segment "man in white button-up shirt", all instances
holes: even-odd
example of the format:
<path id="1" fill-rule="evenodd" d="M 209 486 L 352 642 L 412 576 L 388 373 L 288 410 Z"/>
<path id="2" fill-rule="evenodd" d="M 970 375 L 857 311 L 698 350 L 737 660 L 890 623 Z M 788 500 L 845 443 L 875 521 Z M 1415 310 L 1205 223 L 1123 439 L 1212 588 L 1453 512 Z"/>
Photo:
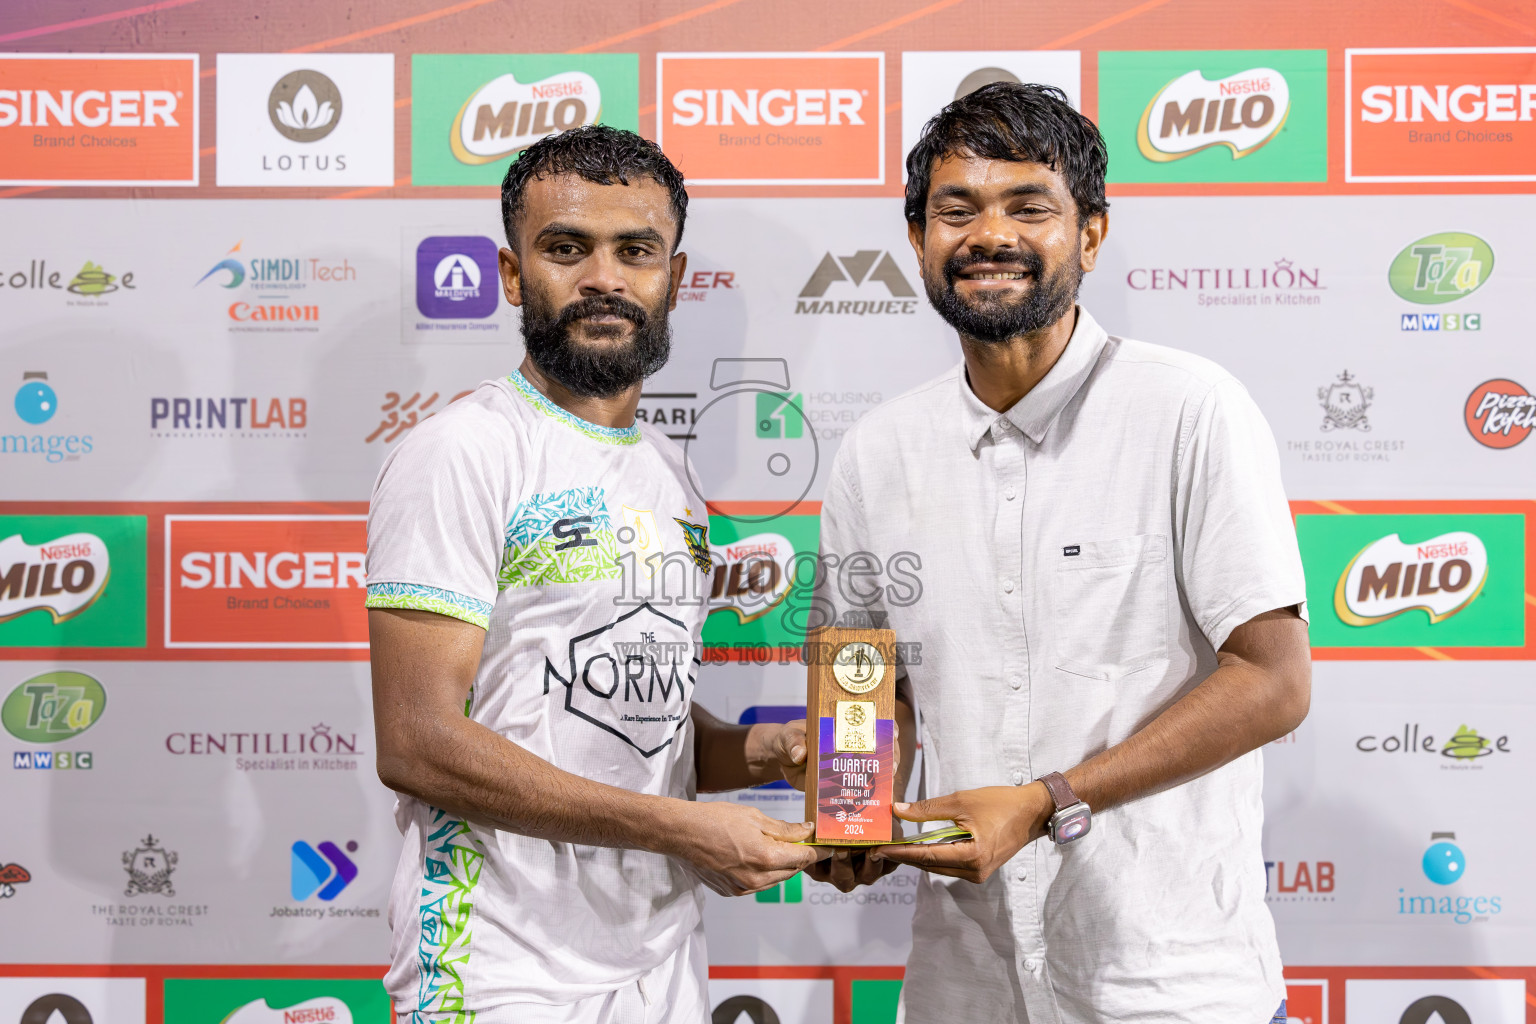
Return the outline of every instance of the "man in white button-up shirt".
<path id="1" fill-rule="evenodd" d="M 930 301 L 959 333 L 965 360 L 952 371 L 867 415 L 843 442 L 823 504 L 823 553 L 830 571 L 857 551 L 887 561 L 904 550 L 920 558 L 921 592 L 864 579 L 825 589 L 825 609 L 844 624 L 887 625 L 920 651 L 901 679 L 903 697 L 920 711 L 925 799 L 896 810 L 908 821 L 954 820 L 975 833 L 970 842 L 842 855 L 819 872 L 847 889 L 903 862 L 928 871 L 919 890 L 903 1001 L 906 1021 L 1173 1022 L 1260 1024 L 1283 1015 L 1284 986 L 1261 859 L 1261 745 L 1295 728 L 1309 708 L 1310 674 L 1302 570 L 1270 430 L 1242 385 L 1215 364 L 1182 352 L 1107 335 L 1074 299 L 1106 236 L 1105 146 L 1096 128 L 1053 89 L 997 83 L 956 101 L 931 122 L 908 160 L 907 218 Z"/>

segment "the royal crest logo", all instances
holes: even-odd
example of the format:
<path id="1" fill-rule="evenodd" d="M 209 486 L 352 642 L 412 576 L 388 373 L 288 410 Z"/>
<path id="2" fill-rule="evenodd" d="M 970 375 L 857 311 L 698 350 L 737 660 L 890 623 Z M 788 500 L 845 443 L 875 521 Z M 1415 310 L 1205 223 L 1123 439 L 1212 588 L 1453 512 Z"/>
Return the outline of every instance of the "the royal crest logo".
<path id="1" fill-rule="evenodd" d="M 105 591 L 110 571 L 109 553 L 105 542 L 94 533 L 68 534 L 38 545 L 28 545 L 18 533 L 0 540 L 0 622 L 40 609 L 48 610 L 54 624 L 73 618 L 88 609 Z"/>
<path id="2" fill-rule="evenodd" d="M 1479 596 L 1488 578 L 1489 559 L 1485 543 L 1474 533 L 1455 530 L 1416 544 L 1405 544 L 1396 532 L 1372 542 L 1350 561 L 1340 576 L 1334 593 L 1334 608 L 1340 619 L 1351 626 L 1369 626 L 1419 608 L 1427 613 L 1431 624 L 1438 623 L 1465 609 Z"/>
<path id="3" fill-rule="evenodd" d="M 171 877 L 177 864 L 178 856 L 175 852 L 166 851 L 152 834 L 145 837 L 140 846 L 122 854 L 122 860 L 129 879 L 125 892 L 126 896 L 159 894 L 174 897 L 175 893 Z"/>
<path id="4" fill-rule="evenodd" d="M 597 122 L 602 114 L 602 95 L 595 77 L 573 69 L 534 82 L 520 83 L 513 73 L 502 74 L 481 86 L 466 101 L 451 125 L 450 145 L 454 156 L 463 164 L 480 165 L 498 161 L 522 150 L 548 135 Z"/>
<path id="5" fill-rule="evenodd" d="M 1143 157 L 1156 162 L 1171 162 L 1215 146 L 1228 146 L 1233 159 L 1243 158 L 1271 141 L 1284 125 L 1290 109 L 1290 90 L 1285 76 L 1273 68 L 1257 67 L 1214 81 L 1207 80 L 1201 70 L 1190 71 L 1168 83 L 1154 95 L 1143 112 L 1137 130 L 1137 145 Z"/>
<path id="6" fill-rule="evenodd" d="M 1362 385 L 1346 370 L 1331 384 L 1319 388 L 1317 394 L 1325 415 L 1321 428 L 1324 432 L 1335 430 L 1358 430 L 1369 433 L 1371 427 L 1366 413 L 1373 398 L 1373 389 Z"/>
<path id="7" fill-rule="evenodd" d="M 694 524 L 683 519 L 674 517 L 674 521 L 682 528 L 688 551 L 694 562 L 703 572 L 710 573 L 713 569 L 713 564 L 707 541 L 708 524 Z"/>

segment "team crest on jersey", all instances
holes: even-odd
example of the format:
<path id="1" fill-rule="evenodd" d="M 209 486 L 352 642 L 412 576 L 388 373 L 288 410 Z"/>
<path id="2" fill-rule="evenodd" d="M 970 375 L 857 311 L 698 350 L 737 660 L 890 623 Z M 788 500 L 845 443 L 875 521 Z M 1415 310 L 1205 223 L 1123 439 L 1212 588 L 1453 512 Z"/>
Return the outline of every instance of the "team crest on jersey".
<path id="1" fill-rule="evenodd" d="M 689 553 L 696 565 L 705 573 L 709 573 L 714 569 L 707 541 L 708 524 L 698 525 L 674 516 L 674 521 L 678 523 L 682 528 Z"/>

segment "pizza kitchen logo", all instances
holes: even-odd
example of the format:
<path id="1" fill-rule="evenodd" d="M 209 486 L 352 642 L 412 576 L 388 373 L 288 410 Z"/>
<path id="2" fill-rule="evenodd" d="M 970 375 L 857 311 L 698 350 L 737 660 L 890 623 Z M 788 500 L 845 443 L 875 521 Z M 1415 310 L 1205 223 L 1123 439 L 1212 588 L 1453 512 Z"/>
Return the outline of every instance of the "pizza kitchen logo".
<path id="1" fill-rule="evenodd" d="M 1489 560 L 1485 545 L 1477 535 L 1466 531 L 1452 531 L 1416 544 L 1407 544 L 1395 533 L 1370 543 L 1348 563 L 1338 580 L 1334 596 L 1334 610 L 1342 621 L 1352 626 L 1369 626 L 1417 609 L 1426 612 L 1431 624 L 1440 623 L 1468 607 L 1480 594 L 1488 578 Z"/>
<path id="2" fill-rule="evenodd" d="M 1259 66 L 1212 82 L 1199 70 L 1190 71 L 1168 83 L 1154 95 L 1143 112 L 1137 130 L 1137 146 L 1143 157 L 1156 162 L 1171 162 L 1215 146 L 1227 146 L 1233 160 L 1244 158 L 1274 139 L 1284 125 L 1290 110 L 1290 89 L 1285 76 L 1271 68 Z"/>
<path id="3" fill-rule="evenodd" d="M 1509 449 L 1523 442 L 1536 424 L 1536 398 L 1517 382 L 1506 379 L 1493 379 L 1482 383 L 1473 389 L 1466 402 L 1464 410 L 1465 424 L 1472 438 L 1485 447 L 1496 449 Z"/>

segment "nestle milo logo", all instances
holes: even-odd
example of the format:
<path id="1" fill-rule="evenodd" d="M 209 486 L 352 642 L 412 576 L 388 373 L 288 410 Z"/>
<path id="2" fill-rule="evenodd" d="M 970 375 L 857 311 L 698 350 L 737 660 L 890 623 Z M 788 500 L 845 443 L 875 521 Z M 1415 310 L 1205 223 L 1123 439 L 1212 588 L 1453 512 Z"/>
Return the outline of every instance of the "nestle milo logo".
<path id="1" fill-rule="evenodd" d="M 46 673 L 26 680 L 15 687 L 0 706 L 0 722 L 11 735 L 26 743 L 54 743 L 74 737 L 91 727 L 100 717 L 106 705 L 106 693 L 100 682 L 85 673 L 61 670 Z"/>
<path id="2" fill-rule="evenodd" d="M 1440 304 L 1456 301 L 1474 292 L 1486 282 L 1494 267 L 1494 253 L 1487 242 L 1475 235 L 1459 232 L 1445 232 L 1426 236 L 1411 243 L 1399 252 L 1389 267 L 1389 285 L 1400 298 L 1419 304 Z"/>
<path id="3" fill-rule="evenodd" d="M 523 150 L 545 136 L 596 122 L 602 113 L 602 96 L 597 80 L 583 71 L 563 72 L 531 83 L 520 83 L 513 73 L 502 74 L 481 86 L 468 98 L 451 125 L 450 146 L 455 157 L 463 163 L 473 165 L 491 163 Z"/>
<path id="4" fill-rule="evenodd" d="M 1466 531 L 1455 531 L 1415 544 L 1405 544 L 1397 533 L 1381 538 L 1366 546 L 1345 568 L 1339 578 L 1334 597 L 1335 610 L 1342 621 L 1354 626 L 1368 626 L 1418 608 L 1428 614 L 1430 623 L 1438 623 L 1463 610 L 1479 596 L 1487 579 L 1489 562 L 1486 546 L 1478 536 Z"/>
<path id="5" fill-rule="evenodd" d="M 1284 125 L 1290 110 L 1290 89 L 1285 76 L 1273 68 L 1255 67 L 1215 81 L 1207 80 L 1201 70 L 1193 70 L 1164 85 L 1152 98 L 1142 114 L 1137 131 L 1138 149 L 1145 158 L 1158 162 L 1174 161 L 1214 146 L 1227 146 L 1233 159 L 1242 158 L 1272 140 Z"/>
<path id="6" fill-rule="evenodd" d="M 110 562 L 107 546 L 99 536 L 91 533 L 72 533 L 42 544 L 28 545 L 18 533 L 0 540 L 0 622 L 37 609 L 47 609 L 56 624 L 80 614 L 100 597 L 107 584 Z"/>

